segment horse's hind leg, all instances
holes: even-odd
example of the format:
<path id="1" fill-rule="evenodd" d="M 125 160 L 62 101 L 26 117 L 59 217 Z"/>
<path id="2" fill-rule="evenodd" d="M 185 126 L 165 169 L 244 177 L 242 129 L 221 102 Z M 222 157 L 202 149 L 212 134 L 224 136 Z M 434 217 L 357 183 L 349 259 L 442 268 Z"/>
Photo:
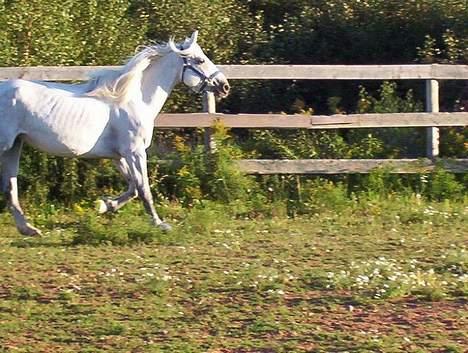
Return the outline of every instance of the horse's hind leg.
<path id="1" fill-rule="evenodd" d="M 39 235 L 40 231 L 28 223 L 19 203 L 18 195 L 17 178 L 19 166 L 19 161 L 22 147 L 22 143 L 21 139 L 17 138 L 12 147 L 4 152 L 0 155 L 1 175 L 1 189 L 6 195 L 8 206 L 14 218 L 17 228 L 21 234 L 29 236 Z"/>
<path id="2" fill-rule="evenodd" d="M 127 163 L 123 157 L 119 160 L 114 160 L 114 162 L 120 172 L 125 178 L 128 184 L 128 190 L 115 199 L 98 200 L 98 212 L 102 214 L 108 212 L 115 212 L 127 203 L 138 196 L 138 193 L 136 189 L 136 186 L 131 177 L 131 174 Z"/>

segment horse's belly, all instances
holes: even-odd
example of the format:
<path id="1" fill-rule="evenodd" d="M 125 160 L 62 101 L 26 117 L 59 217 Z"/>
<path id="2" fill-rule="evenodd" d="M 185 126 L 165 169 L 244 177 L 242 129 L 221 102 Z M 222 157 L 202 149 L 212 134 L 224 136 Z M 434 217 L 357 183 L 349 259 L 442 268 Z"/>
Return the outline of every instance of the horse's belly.
<path id="1" fill-rule="evenodd" d="M 102 154 L 102 158 L 112 153 L 107 145 L 112 145 L 112 140 L 110 124 L 110 111 L 108 106 L 96 102 L 89 99 L 63 99 L 54 97 L 47 102 L 39 103 L 27 107 L 25 117 L 22 124 L 23 138 L 26 142 L 39 149 L 48 153 L 61 156 L 79 157 L 95 151 Z"/>
<path id="2" fill-rule="evenodd" d="M 96 121 L 92 123 L 88 122 L 77 123 L 64 126 L 67 124 L 58 124 L 52 121 L 36 118 L 31 123 L 28 129 L 23 132 L 22 137 L 25 142 L 45 152 L 55 155 L 73 157 L 78 157 L 89 154 L 93 151 L 102 155 L 102 157 L 107 157 L 110 153 L 112 139 L 109 128 L 107 128 L 108 121 L 104 120 L 100 122 Z"/>
<path id="3" fill-rule="evenodd" d="M 67 157 L 79 157 L 88 153 L 92 150 L 97 143 L 97 141 L 90 140 L 89 138 L 84 141 L 80 141 L 76 136 L 72 139 L 63 139 L 64 136 L 52 136 L 48 134 L 47 135 L 39 133 L 29 133 L 22 135 L 23 140 L 28 144 L 40 150 L 53 155 Z"/>

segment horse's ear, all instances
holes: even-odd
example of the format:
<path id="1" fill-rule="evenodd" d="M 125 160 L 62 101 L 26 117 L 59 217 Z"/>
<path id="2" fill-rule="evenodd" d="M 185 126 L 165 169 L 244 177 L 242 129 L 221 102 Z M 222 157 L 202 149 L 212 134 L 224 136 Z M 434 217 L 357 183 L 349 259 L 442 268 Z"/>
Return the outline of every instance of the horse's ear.
<path id="1" fill-rule="evenodd" d="M 174 53 L 182 54 L 190 50 L 191 46 L 197 42 L 198 32 L 199 31 L 194 31 L 191 36 L 190 38 L 186 38 L 184 42 L 181 44 L 177 44 L 174 42 L 174 38 L 172 37 L 169 39 L 168 44 L 172 51 L 176 52 Z"/>
<path id="2" fill-rule="evenodd" d="M 195 30 L 192 34 L 190 39 L 190 43 L 192 44 L 197 42 L 198 34 L 198 30 Z"/>

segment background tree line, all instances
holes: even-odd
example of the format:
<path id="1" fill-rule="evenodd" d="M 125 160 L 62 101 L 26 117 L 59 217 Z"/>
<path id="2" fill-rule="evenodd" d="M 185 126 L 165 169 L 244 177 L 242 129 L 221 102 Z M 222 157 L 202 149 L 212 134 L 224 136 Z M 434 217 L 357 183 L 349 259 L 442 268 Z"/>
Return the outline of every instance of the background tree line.
<path id="1" fill-rule="evenodd" d="M 468 4 L 463 0 L 228 0 L 193 0 L 182 2 L 174 0 L 5 0 L 0 2 L 0 66 L 64 65 L 118 65 L 134 53 L 137 46 L 155 41 L 165 41 L 172 35 L 181 40 L 195 29 L 201 30 L 200 43 L 214 63 L 225 64 L 267 63 L 298 64 L 361 64 L 468 63 Z M 259 112 L 318 113 L 390 111 L 415 111 L 423 109 L 423 82 L 387 83 L 310 81 L 233 81 L 233 94 L 218 105 L 223 112 Z M 415 129 L 387 130 L 378 131 L 322 132 L 235 131 L 235 136 L 245 154 L 267 158 L 372 157 L 381 156 L 390 157 L 419 155 L 424 145 L 424 134 Z M 120 187 L 120 179 L 107 162 L 76 161 L 50 157 L 27 149 L 22 161 L 23 189 L 40 203 L 50 198 L 70 203 L 82 196 L 92 197 L 104 191 Z M 442 109 L 448 111 L 468 109 L 468 90 L 464 82 L 442 82 Z M 444 129 L 442 140 L 442 153 L 446 156 L 467 157 L 467 129 Z M 200 97 L 189 94 L 184 88 L 178 88 L 165 107 L 165 111 L 200 111 Z M 164 132 L 164 139 L 187 135 Z M 100 163 L 99 174 L 93 166 Z M 160 132 L 155 138 L 163 138 Z"/>

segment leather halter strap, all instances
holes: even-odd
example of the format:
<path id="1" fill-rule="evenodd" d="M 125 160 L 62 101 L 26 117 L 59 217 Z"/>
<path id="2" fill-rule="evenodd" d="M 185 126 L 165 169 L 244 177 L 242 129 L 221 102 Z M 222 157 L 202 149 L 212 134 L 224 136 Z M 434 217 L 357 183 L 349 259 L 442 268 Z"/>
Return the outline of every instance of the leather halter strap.
<path id="1" fill-rule="evenodd" d="M 212 80 L 219 74 L 222 72 L 218 70 L 209 76 L 206 76 L 203 72 L 192 65 L 187 57 L 182 57 L 184 63 L 182 73 L 182 80 L 183 82 L 184 75 L 186 71 L 186 70 L 190 70 L 196 74 L 201 80 L 201 81 L 198 86 L 198 93 L 199 93 L 203 92 L 206 88 L 208 84 L 212 84 Z"/>

